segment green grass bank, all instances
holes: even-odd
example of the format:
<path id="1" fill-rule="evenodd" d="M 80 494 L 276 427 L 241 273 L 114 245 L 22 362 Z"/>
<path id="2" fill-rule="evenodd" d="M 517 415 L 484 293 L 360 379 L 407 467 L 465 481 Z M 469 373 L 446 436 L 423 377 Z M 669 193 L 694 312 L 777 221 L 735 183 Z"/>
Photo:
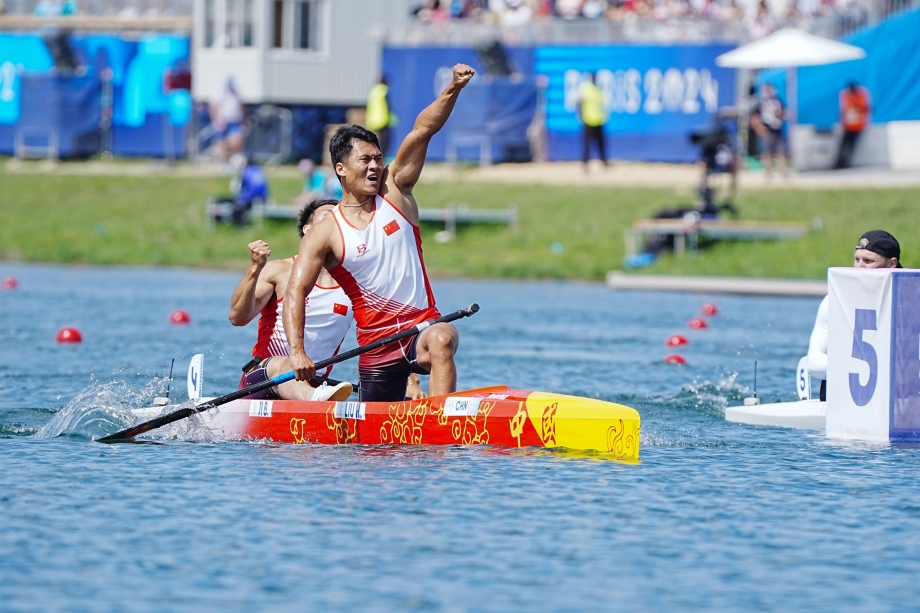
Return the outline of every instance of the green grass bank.
<path id="1" fill-rule="evenodd" d="M 267 241 L 278 258 L 294 253 L 299 242 L 293 222 L 266 220 L 262 226 L 239 228 L 223 226 L 207 231 L 202 204 L 208 196 L 226 193 L 227 178 L 162 175 L 124 177 L 0 172 L 0 260 L 101 264 L 166 265 L 242 269 L 248 260 L 247 243 L 259 237 Z M 432 235 L 443 227 L 437 224 L 423 225 L 426 264 L 434 276 L 600 279 L 610 270 L 622 268 L 624 232 L 636 218 L 651 216 L 661 208 L 688 205 L 694 201 L 689 191 L 666 187 L 575 187 L 516 184 L 426 181 L 416 187 L 417 200 L 425 207 L 443 207 L 447 202 L 466 203 L 475 208 L 505 208 L 510 202 L 519 205 L 519 227 L 460 225 L 455 241 L 438 245 Z M 742 191 L 737 203 L 743 220 L 811 222 L 820 217 L 823 229 L 798 240 L 717 243 L 700 253 L 679 258 L 665 256 L 642 274 L 679 274 L 821 279 L 829 266 L 848 265 L 855 241 L 866 229 L 883 228 L 900 239 L 905 267 L 920 266 L 920 188 L 858 189 L 753 189 Z M 271 177 L 272 193 L 278 202 L 289 202 L 301 188 L 297 177 Z"/>

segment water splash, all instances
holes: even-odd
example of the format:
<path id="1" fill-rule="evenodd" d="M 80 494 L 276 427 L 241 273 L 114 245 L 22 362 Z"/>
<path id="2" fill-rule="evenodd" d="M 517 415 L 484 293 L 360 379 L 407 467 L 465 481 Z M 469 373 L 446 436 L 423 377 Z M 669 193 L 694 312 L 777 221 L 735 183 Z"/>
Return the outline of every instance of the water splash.
<path id="1" fill-rule="evenodd" d="M 702 414 L 722 418 L 725 414 L 725 410 L 730 404 L 740 402 L 749 392 L 748 388 L 737 383 L 737 373 L 732 373 L 724 376 L 715 381 L 696 379 L 692 382 L 683 386 L 677 394 L 670 399 L 674 404 L 690 407 Z"/>
<path id="2" fill-rule="evenodd" d="M 669 393 L 646 396 L 636 396 L 625 403 L 639 410 L 642 417 L 641 447 L 668 447 L 721 448 L 735 444 L 729 433 L 718 427 L 724 424 L 725 407 L 741 402 L 744 396 L 749 394 L 748 388 L 737 383 L 737 373 L 728 372 L 712 380 L 699 378 Z"/>
<path id="3" fill-rule="evenodd" d="M 35 433 L 34 437 L 44 439 L 65 436 L 88 439 L 98 438 L 132 425 L 136 420 L 130 406 L 125 404 L 115 390 L 116 384 L 93 385 L 79 392 L 70 402 Z"/>
<path id="4" fill-rule="evenodd" d="M 13 422 L 11 423 L 0 424 L 0 438 L 14 437 L 21 436 L 33 435 L 37 430 L 29 425 L 23 423 Z"/>
<path id="5" fill-rule="evenodd" d="M 161 441 L 170 440 L 177 440 L 186 442 L 209 443 L 231 440 L 222 430 L 210 426 L 208 416 L 220 410 L 218 408 L 212 408 L 199 413 L 195 413 L 188 417 L 145 434 L 145 438 Z M 164 407 L 163 413 L 169 413 L 193 406 L 193 401 L 187 401 L 181 404 Z M 154 417 L 144 417 L 145 421 Z"/>
<path id="6" fill-rule="evenodd" d="M 191 405 L 191 401 L 178 405 L 168 405 L 150 412 L 149 405 L 151 397 L 162 392 L 166 378 L 154 378 L 138 390 L 129 389 L 125 382 L 111 382 L 93 385 L 81 391 L 34 433 L 35 438 L 53 438 L 61 436 L 92 440 L 111 434 L 142 422 Z M 213 439 L 197 415 L 166 431 L 151 433 L 154 438 L 179 438 L 183 440 L 208 441 Z M 140 407 L 148 407 L 147 411 L 137 415 L 134 410 Z"/>

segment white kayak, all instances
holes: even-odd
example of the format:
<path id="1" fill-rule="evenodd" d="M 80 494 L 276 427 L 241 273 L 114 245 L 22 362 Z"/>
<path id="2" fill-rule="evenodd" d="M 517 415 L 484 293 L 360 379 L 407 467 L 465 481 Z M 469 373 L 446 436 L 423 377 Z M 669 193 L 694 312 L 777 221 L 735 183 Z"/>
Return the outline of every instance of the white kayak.
<path id="1" fill-rule="evenodd" d="M 807 368 L 807 360 L 803 357 L 799 362 L 796 373 L 796 389 L 799 400 L 792 402 L 761 404 L 756 397 L 756 366 L 755 370 L 755 396 L 746 400 L 743 406 L 727 407 L 726 412 L 726 421 L 755 425 L 805 429 L 826 430 L 826 402 L 811 398 L 811 378 Z"/>
<path id="2" fill-rule="evenodd" d="M 731 407 L 726 408 L 726 421 L 756 425 L 803 429 L 826 430 L 826 403 L 817 399 L 809 399 L 792 402 L 750 405 Z"/>

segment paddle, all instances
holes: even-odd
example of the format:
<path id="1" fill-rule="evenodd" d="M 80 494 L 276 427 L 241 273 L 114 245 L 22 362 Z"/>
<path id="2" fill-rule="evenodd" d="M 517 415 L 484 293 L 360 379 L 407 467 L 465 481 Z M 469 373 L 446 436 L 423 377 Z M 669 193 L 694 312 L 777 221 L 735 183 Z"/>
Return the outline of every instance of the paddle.
<path id="1" fill-rule="evenodd" d="M 268 380 L 236 391 L 193 407 L 184 408 L 96 440 L 106 443 L 128 441 L 139 435 L 185 418 L 189 416 L 227 403 L 294 379 L 296 374 L 292 371 L 277 376 Z M 413 327 L 366 345 L 348 351 L 316 363 L 317 370 L 352 358 L 380 347 L 417 334 L 433 324 L 451 322 L 475 314 L 479 309 L 479 305 L 475 303 L 467 308 L 439 318 L 423 322 Z"/>

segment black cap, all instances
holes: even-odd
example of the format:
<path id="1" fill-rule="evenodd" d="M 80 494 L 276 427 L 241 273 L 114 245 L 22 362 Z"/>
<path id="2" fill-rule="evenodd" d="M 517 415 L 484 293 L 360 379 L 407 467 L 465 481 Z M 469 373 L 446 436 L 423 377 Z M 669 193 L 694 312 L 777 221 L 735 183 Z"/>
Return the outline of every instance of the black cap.
<path id="1" fill-rule="evenodd" d="M 861 236 L 856 248 L 871 251 L 887 258 L 898 258 L 897 268 L 901 268 L 901 255 L 899 243 L 895 237 L 889 233 L 881 230 L 873 230 L 865 233 Z"/>

